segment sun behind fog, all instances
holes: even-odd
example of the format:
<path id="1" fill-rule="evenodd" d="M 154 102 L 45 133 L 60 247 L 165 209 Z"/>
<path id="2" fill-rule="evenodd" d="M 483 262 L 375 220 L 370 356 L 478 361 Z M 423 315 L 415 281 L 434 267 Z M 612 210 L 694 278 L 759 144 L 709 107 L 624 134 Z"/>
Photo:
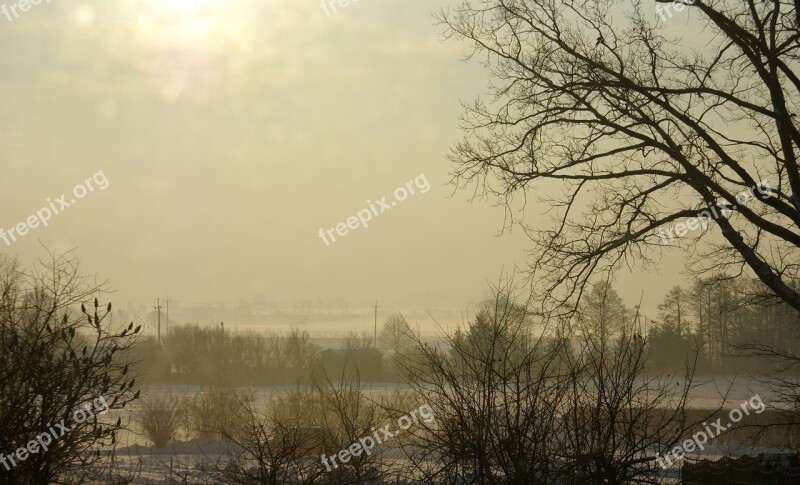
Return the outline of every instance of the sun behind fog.
<path id="1" fill-rule="evenodd" d="M 213 4 L 221 5 L 223 2 L 212 0 L 160 0 L 156 3 L 168 9 L 172 10 L 191 11 L 206 7 Z"/>

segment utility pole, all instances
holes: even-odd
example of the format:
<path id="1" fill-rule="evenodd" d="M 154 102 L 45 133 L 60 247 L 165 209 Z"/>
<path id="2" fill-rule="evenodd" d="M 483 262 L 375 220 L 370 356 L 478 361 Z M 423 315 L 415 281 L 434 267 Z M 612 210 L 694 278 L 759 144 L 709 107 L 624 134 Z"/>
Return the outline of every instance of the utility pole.
<path id="1" fill-rule="evenodd" d="M 157 329 L 157 336 L 158 344 L 160 347 L 161 343 L 161 321 L 160 314 L 161 310 L 160 299 L 157 299 L 157 305 L 155 308 L 157 311 L 157 320 L 158 324 Z"/>
<path id="2" fill-rule="evenodd" d="M 374 343 L 376 350 L 378 346 L 377 343 L 377 311 L 378 309 L 377 300 L 376 300 L 374 308 L 375 311 L 374 316 L 375 314 L 374 321 Z"/>

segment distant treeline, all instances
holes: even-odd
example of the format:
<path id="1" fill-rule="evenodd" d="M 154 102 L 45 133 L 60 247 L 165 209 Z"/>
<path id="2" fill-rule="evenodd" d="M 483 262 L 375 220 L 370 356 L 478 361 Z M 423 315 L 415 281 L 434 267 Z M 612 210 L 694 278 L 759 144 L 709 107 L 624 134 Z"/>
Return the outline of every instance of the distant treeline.
<path id="1" fill-rule="evenodd" d="M 697 280 L 690 288 L 677 286 L 671 289 L 659 306 L 658 320 L 646 320 L 624 305 L 614 289 L 601 287 L 587 295 L 575 320 L 592 331 L 612 337 L 623 331 L 646 333 L 651 371 L 680 371 L 689 359 L 696 362 L 696 372 L 705 374 L 734 373 L 744 370 L 771 370 L 772 363 L 753 349 L 779 348 L 789 353 L 800 353 L 798 333 L 800 316 L 787 305 L 765 296 L 759 282 L 717 275 L 711 278 Z M 343 336 L 342 349 L 324 349 L 312 341 L 312 335 L 306 330 L 294 329 L 284 334 L 249 331 L 229 331 L 220 326 L 185 325 L 173 327 L 160 348 L 154 339 L 145 340 L 135 350 L 143 376 L 149 382 L 209 385 L 279 385 L 307 383 L 313 375 L 358 377 L 363 382 L 402 382 L 414 334 L 401 314 L 395 313 L 386 320 L 377 343 L 371 335 L 350 333 Z"/>
<path id="2" fill-rule="evenodd" d="M 136 349 L 133 358 L 138 361 L 144 378 L 149 382 L 207 385 L 280 385 L 306 383 L 315 375 L 340 377 L 342 373 L 365 382 L 403 382 L 403 367 L 407 364 L 412 332 L 400 314 L 393 314 L 385 323 L 377 346 L 371 335 L 350 333 L 344 336 L 341 349 L 324 349 L 312 341 L 312 335 L 306 330 L 294 329 L 284 334 L 226 330 L 220 326 L 205 326 L 190 324 L 173 327 L 160 348 L 155 339 L 145 340 Z M 643 332 L 648 336 L 650 371 L 680 370 L 689 358 L 696 357 L 697 373 L 734 373 L 743 370 L 770 370 L 770 362 L 753 352 L 754 345 L 800 352 L 798 348 L 787 349 L 786 345 L 797 346 L 798 314 L 786 305 L 759 296 L 758 284 L 744 279 L 727 279 L 720 276 L 696 282 L 691 288 L 673 287 L 659 306 L 659 320 L 635 322 L 636 313 L 625 306 L 611 287 L 602 294 L 588 295 L 579 320 L 600 306 L 611 306 L 614 317 L 605 323 L 599 319 L 598 330 L 614 336 L 622 327 Z"/>
<path id="3" fill-rule="evenodd" d="M 147 382 L 207 385 L 290 385 L 307 383 L 313 375 L 340 377 L 343 372 L 352 377 L 357 374 L 363 381 L 383 381 L 392 379 L 391 373 L 384 371 L 382 351 L 375 350 L 373 340 L 352 334 L 345 337 L 343 349 L 323 349 L 313 342 L 308 331 L 295 329 L 285 334 L 227 330 L 219 326 L 202 326 L 195 323 L 173 328 L 159 347 L 155 337 L 142 341 L 131 357 L 138 362 L 142 376 Z"/>
<path id="4" fill-rule="evenodd" d="M 785 355 L 800 355 L 800 314 L 765 290 L 763 284 L 753 279 L 717 274 L 711 277 L 698 279 L 689 287 L 675 286 L 669 291 L 660 305 L 658 322 L 648 322 L 651 367 L 655 369 L 677 370 L 685 363 L 678 357 L 697 352 L 697 372 L 707 374 L 746 371 L 770 371 L 775 361 L 764 357 L 775 357 L 776 351 Z"/>

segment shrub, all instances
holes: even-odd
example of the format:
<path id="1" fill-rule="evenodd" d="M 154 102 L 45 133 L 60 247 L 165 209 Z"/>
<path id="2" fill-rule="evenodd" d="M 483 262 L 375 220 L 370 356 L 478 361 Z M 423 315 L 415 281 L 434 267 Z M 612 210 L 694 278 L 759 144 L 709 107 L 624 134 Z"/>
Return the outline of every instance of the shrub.
<path id="1" fill-rule="evenodd" d="M 174 441 L 180 428 L 181 419 L 185 409 L 183 400 L 176 396 L 157 396 L 145 401 L 137 416 L 138 422 L 145 437 L 157 448 L 164 448 Z"/>

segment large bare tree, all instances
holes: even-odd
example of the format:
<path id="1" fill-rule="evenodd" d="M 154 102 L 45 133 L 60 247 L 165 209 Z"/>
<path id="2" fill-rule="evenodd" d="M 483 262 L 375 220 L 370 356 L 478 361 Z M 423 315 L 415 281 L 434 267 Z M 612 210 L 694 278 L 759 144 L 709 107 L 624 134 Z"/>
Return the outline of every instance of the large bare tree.
<path id="1" fill-rule="evenodd" d="M 537 255 L 529 271 L 543 301 L 573 309 L 593 275 L 636 263 L 648 268 L 665 245 L 696 249 L 698 270 L 752 271 L 773 295 L 800 310 L 800 297 L 796 285 L 800 239 L 800 173 L 797 160 L 800 132 L 796 116 L 800 83 L 798 72 L 798 0 L 761 0 L 670 2 L 651 0 L 467 0 L 439 16 L 451 36 L 467 40 L 490 68 L 494 88 L 491 97 L 469 104 L 463 120 L 466 138 L 453 148 L 454 182 L 505 206 L 535 243 Z M 540 198 L 551 207 L 554 225 L 536 229 L 517 212 L 529 196 L 543 193 L 560 195 Z M 660 18 L 653 9 L 657 5 L 670 11 Z"/>

